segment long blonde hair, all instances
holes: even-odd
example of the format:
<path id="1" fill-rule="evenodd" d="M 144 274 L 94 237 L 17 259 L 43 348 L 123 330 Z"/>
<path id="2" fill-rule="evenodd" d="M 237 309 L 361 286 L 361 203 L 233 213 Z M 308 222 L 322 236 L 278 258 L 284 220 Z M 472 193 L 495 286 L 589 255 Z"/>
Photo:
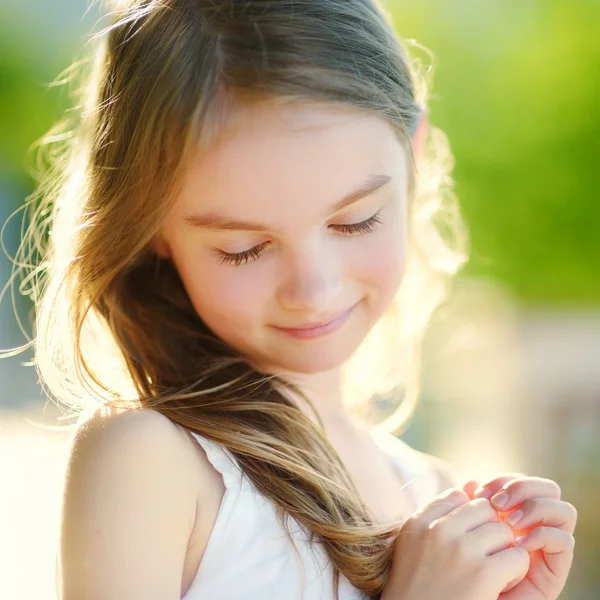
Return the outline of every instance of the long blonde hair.
<path id="1" fill-rule="evenodd" d="M 397 526 L 372 523 L 340 460 L 321 430 L 283 392 L 294 387 L 277 377 L 265 377 L 211 332 L 195 312 L 172 262 L 157 257 L 150 246 L 178 191 L 187 160 L 199 144 L 205 147 L 235 119 L 235 106 L 264 101 L 340 104 L 377 114 L 393 126 L 408 148 L 427 103 L 428 77 L 420 74 L 394 31 L 390 16 L 375 0 L 129 0 L 114 8 L 111 24 L 91 39 L 96 49 L 81 90 L 76 122 L 68 119 L 51 132 L 48 142 L 61 138 L 49 168 L 28 203 L 30 223 L 15 264 L 26 276 L 24 290 L 36 302 L 36 365 L 47 393 L 66 407 L 85 409 L 92 402 L 154 409 L 175 422 L 228 448 L 261 493 L 319 538 L 334 566 L 334 586 L 342 573 L 361 591 L 375 597 L 385 586 Z M 445 296 L 450 278 L 465 261 L 464 234 L 451 190 L 452 160 L 444 134 L 430 126 L 422 158 L 411 190 L 409 263 L 396 300 L 345 367 L 345 393 L 358 405 L 376 393 L 387 393 L 399 386 L 400 372 L 417 374 L 419 339 L 431 314 Z M 406 422 L 417 398 L 417 378 L 413 374 L 404 402 L 383 426 L 396 430 Z"/>

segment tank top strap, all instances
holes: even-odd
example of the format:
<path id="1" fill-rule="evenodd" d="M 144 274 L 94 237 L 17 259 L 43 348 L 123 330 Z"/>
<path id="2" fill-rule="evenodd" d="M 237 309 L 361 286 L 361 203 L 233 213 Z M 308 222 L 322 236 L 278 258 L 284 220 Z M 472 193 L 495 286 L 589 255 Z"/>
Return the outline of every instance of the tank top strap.
<path id="1" fill-rule="evenodd" d="M 193 431 L 188 430 L 204 450 L 209 461 L 216 470 L 222 475 L 225 485 L 228 489 L 234 486 L 241 487 L 245 480 L 241 467 L 231 452 L 225 447 L 200 435 Z"/>

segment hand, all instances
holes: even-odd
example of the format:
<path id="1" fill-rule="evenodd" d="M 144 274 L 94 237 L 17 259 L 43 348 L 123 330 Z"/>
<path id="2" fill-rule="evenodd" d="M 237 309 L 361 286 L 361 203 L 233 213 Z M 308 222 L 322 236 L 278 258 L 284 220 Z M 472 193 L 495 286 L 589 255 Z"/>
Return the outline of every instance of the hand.
<path id="1" fill-rule="evenodd" d="M 501 521 L 496 511 L 486 498 L 472 499 L 461 489 L 451 488 L 435 498 L 418 512 L 409 517 L 400 530 L 395 542 L 391 568 L 386 585 L 381 596 L 382 600 L 401 598 L 408 600 L 497 600 L 501 592 L 514 582 L 522 581 L 528 570 L 530 558 L 526 549 L 511 546 L 515 535 L 510 527 Z"/>
<path id="2" fill-rule="evenodd" d="M 497 600 L 555 600 L 563 589 L 572 564 L 574 552 L 574 539 L 573 535 L 577 518 L 577 511 L 571 504 L 560 500 L 561 490 L 558 484 L 552 480 L 534 477 L 528 477 L 522 474 L 508 474 L 494 479 L 477 488 L 476 482 L 470 481 L 462 488 L 470 498 L 486 498 L 490 499 L 500 518 L 511 527 L 517 536 L 523 537 L 518 544 L 519 537 L 515 540 L 515 544 L 527 549 L 530 554 L 530 565 L 524 579 L 511 587 L 507 586 Z M 500 506 L 497 502 L 501 492 L 508 494 L 507 502 Z M 510 517 L 521 511 L 524 516 L 517 522 L 512 522 Z"/>

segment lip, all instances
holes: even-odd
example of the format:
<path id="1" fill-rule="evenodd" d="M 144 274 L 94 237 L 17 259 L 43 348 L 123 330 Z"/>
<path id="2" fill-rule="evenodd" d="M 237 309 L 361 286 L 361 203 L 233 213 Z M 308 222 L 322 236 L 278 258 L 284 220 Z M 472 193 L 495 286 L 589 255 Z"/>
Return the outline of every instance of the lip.
<path id="1" fill-rule="evenodd" d="M 272 326 L 276 329 L 293 337 L 301 339 L 311 339 L 332 333 L 341 327 L 353 311 L 358 304 L 357 303 L 336 317 L 329 321 L 319 323 L 303 327 L 293 328 L 287 328 Z"/>

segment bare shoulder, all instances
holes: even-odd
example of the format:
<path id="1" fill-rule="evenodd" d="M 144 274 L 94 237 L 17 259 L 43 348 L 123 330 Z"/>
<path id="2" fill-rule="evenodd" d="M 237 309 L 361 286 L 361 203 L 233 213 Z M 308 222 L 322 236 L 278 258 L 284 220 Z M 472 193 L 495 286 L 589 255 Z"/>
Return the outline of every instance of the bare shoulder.
<path id="1" fill-rule="evenodd" d="M 214 480 L 214 474 L 207 460 L 187 432 L 156 411 L 145 409 L 126 410 L 102 407 L 79 424 L 72 441 L 65 477 L 57 569 L 58 597 L 64 600 L 79 598 L 175 599 L 180 599 L 189 544 L 195 530 L 198 508 Z"/>
<path id="2" fill-rule="evenodd" d="M 127 454 L 133 460 L 141 460 L 147 455 L 159 454 L 165 457 L 163 462 L 168 464 L 169 471 L 173 473 L 173 479 L 185 476 L 186 481 L 191 483 L 213 478 L 215 471 L 204 452 L 189 431 L 179 426 L 157 411 L 145 408 L 133 409 L 120 409 L 109 407 L 102 407 L 87 416 L 79 425 L 74 436 L 70 456 L 70 462 L 82 453 L 94 455 L 104 450 L 104 462 L 118 458 L 124 458 L 122 454 L 111 449 L 123 446 L 130 450 Z M 201 494 L 203 485 L 196 490 Z"/>
<path id="3" fill-rule="evenodd" d="M 79 424 L 74 437 L 74 445 L 85 444 L 93 439 L 105 438 L 105 440 L 116 441 L 122 437 L 129 437 L 141 434 L 142 441 L 150 435 L 158 434 L 163 438 L 170 438 L 171 443 L 175 441 L 182 433 L 178 427 L 162 414 L 156 411 L 144 408 L 134 409 L 121 409 L 103 406 L 88 414 Z M 149 435 L 145 435 L 147 431 Z"/>
<path id="4" fill-rule="evenodd" d="M 130 475 L 150 483 L 152 478 L 160 469 L 164 469 L 167 480 L 176 485 L 180 493 L 192 493 L 194 478 L 189 476 L 197 467 L 188 433 L 159 412 L 149 409 L 120 409 L 109 407 L 102 407 L 92 413 L 79 424 L 72 441 L 67 471 L 67 477 L 73 474 L 72 470 L 84 465 L 97 476 L 115 477 L 118 472 L 137 467 Z"/>

